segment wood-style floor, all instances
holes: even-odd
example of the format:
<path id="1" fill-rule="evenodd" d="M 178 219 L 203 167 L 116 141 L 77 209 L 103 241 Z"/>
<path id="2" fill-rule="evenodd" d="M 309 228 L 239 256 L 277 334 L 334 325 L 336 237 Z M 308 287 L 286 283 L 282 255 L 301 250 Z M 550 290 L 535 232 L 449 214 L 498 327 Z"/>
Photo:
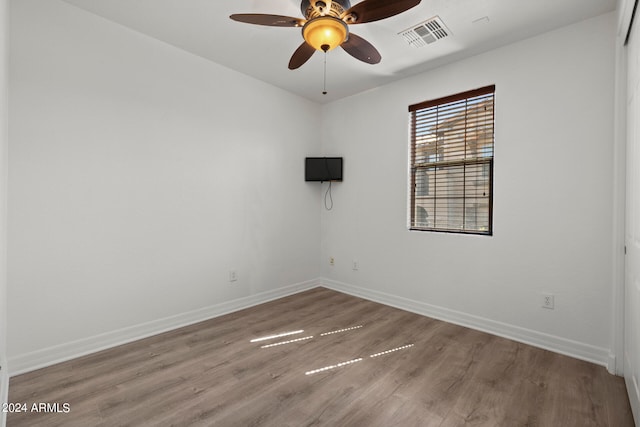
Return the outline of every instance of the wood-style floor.
<path id="1" fill-rule="evenodd" d="M 519 343 L 321 288 L 309 291 L 184 328 L 12 378 L 8 397 L 12 403 L 60 403 L 60 413 L 8 413 L 8 427 L 27 426 L 322 426 L 484 426 L 617 427 L 634 426 L 623 379 L 609 374 L 603 367 Z M 256 342 L 250 340 L 297 329 L 304 332 Z M 68 413 L 64 413 L 64 403 L 69 404 Z"/>

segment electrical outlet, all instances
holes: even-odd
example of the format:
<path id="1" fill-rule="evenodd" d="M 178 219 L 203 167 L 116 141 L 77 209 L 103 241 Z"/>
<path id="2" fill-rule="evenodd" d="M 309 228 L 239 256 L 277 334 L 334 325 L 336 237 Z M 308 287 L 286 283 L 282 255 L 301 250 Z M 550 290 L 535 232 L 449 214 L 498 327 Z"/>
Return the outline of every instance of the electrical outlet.
<path id="1" fill-rule="evenodd" d="M 335 264 L 335 260 L 333 256 L 329 257 L 329 264 L 330 266 L 334 266 Z"/>
<path id="2" fill-rule="evenodd" d="M 353 260 L 352 263 L 352 269 L 355 271 L 359 270 L 359 262 L 357 260 Z"/>
<path id="3" fill-rule="evenodd" d="M 555 305 L 554 297 L 556 297 L 552 294 L 542 294 L 542 305 L 541 303 L 542 308 L 550 309 L 554 309 Z"/>
<path id="4" fill-rule="evenodd" d="M 236 270 L 230 270 L 229 273 L 229 282 L 234 282 L 238 280 L 238 275 Z"/>

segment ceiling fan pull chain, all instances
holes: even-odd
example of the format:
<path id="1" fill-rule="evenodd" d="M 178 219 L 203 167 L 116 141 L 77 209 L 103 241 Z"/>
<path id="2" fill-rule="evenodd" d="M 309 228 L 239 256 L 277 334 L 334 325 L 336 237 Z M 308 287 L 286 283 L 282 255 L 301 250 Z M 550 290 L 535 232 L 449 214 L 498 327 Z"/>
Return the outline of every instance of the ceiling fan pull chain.
<path id="1" fill-rule="evenodd" d="M 326 60 L 327 56 L 327 52 L 325 49 L 324 54 L 324 77 L 323 86 L 323 90 L 322 94 L 325 95 L 327 94 L 326 87 L 326 72 L 327 68 L 326 65 L 327 61 Z"/>

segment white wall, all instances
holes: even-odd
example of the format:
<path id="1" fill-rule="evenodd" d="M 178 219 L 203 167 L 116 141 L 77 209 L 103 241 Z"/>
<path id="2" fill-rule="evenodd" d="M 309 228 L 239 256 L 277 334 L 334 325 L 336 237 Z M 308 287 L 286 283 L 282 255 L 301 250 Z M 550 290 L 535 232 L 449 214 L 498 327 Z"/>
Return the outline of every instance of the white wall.
<path id="1" fill-rule="evenodd" d="M 624 355 L 625 363 L 624 373 L 630 402 L 636 421 L 636 425 L 640 425 L 640 128 L 638 122 L 638 115 L 640 111 L 640 42 L 639 17 L 635 16 L 628 43 L 625 49 L 627 64 L 627 95 L 625 100 L 627 109 L 626 182 L 626 209 L 625 244 L 627 249 L 625 279 L 625 351 Z M 628 21 L 622 20 L 622 36 L 626 35 Z M 627 4 L 626 10 L 630 9 Z"/>
<path id="2" fill-rule="evenodd" d="M 18 0 L 11 4 L 10 118 L 8 284 L 9 352 L 12 374 L 164 328 L 264 300 L 308 285 L 306 281 L 319 276 L 319 188 L 303 181 L 304 156 L 317 152 L 321 140 L 312 131 L 321 108 L 313 103 L 97 17 L 58 0 Z M 238 272 L 239 280 L 231 285 L 228 280 L 230 269 Z"/>
<path id="3" fill-rule="evenodd" d="M 8 51 L 9 27 L 8 4 L 7 0 L 0 0 L 0 368 L 0 404 L 7 402 L 8 396 L 7 340 L 6 313 L 7 308 L 6 297 L 7 278 L 6 267 L 6 247 L 7 217 L 6 213 L 7 191 L 7 177 L 8 117 Z M 0 413 L 0 425 L 5 425 L 6 414 Z"/>
<path id="4" fill-rule="evenodd" d="M 345 157 L 344 182 L 334 186 L 333 196 L 335 205 L 332 211 L 322 213 L 322 242 L 323 274 L 333 287 L 490 331 L 614 367 L 611 338 L 613 199 L 613 136 L 615 15 L 611 13 L 471 58 L 324 106 L 324 152 Z M 407 231 L 407 196 L 408 105 L 487 85 L 496 84 L 494 235 L 490 237 Z M 541 292 L 555 293 L 555 311 L 541 309 Z M 359 261 L 359 271 L 351 270 L 352 259 Z M 327 257 L 334 256 L 337 264 L 330 268 Z"/>

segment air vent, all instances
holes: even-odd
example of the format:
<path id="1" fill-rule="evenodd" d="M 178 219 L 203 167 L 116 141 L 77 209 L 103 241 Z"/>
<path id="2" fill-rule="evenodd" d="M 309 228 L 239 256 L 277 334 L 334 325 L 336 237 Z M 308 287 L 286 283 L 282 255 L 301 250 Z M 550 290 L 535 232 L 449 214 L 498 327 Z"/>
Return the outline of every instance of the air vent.
<path id="1" fill-rule="evenodd" d="M 438 16 L 436 16 L 399 33 L 398 34 L 404 37 L 409 44 L 414 47 L 422 47 L 449 36 L 451 34 L 442 21 Z"/>

